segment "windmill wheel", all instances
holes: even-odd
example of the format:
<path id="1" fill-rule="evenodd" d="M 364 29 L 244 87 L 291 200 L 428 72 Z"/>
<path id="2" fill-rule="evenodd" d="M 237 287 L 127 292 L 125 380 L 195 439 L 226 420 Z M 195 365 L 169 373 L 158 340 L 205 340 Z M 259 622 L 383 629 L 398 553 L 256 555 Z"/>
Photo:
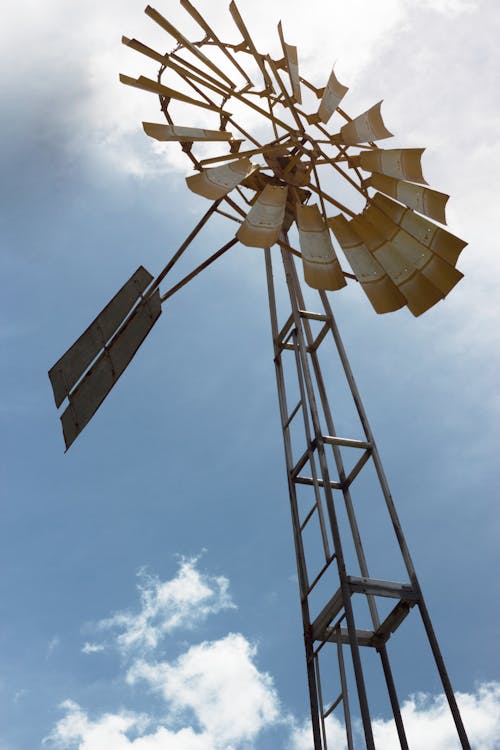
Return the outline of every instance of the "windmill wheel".
<path id="1" fill-rule="evenodd" d="M 161 64 L 157 81 L 141 76 L 136 79 L 121 75 L 121 82 L 158 95 L 167 124 L 143 122 L 145 134 L 159 141 L 178 141 L 197 172 L 187 177 L 188 189 L 210 200 L 228 204 L 232 214 L 215 209 L 241 223 L 235 237 L 246 246 L 266 248 L 277 243 L 302 259 L 305 280 L 312 288 L 336 291 L 346 286 L 346 276 L 359 282 L 376 313 L 388 313 L 406 306 L 415 316 L 423 313 L 447 295 L 463 275 L 455 267 L 465 243 L 434 222 L 444 224 L 447 195 L 427 188 L 421 169 L 422 148 L 381 149 L 376 142 L 392 137 L 382 121 L 381 101 L 352 120 L 339 105 L 349 89 L 339 82 L 333 70 L 323 88 L 318 88 L 299 74 L 297 47 L 286 43 L 280 22 L 277 30 L 283 53 L 281 60 L 258 52 L 234 1 L 228 7 L 241 38 L 237 43 L 224 43 L 188 0 L 180 3 L 205 33 L 202 41 L 192 42 L 150 5 L 144 12 L 177 42 L 173 51 L 162 54 L 136 40 L 123 37 L 123 43 Z M 323 189 L 325 169 L 343 181 L 341 196 L 347 189 L 363 198 L 364 208 L 358 213 Z M 195 128 L 174 123 L 172 111 L 178 103 L 201 110 L 207 122 L 216 117 L 215 128 Z M 234 107 L 258 116 L 258 133 L 251 133 L 230 111 Z M 204 159 L 196 152 L 207 143 L 218 144 L 222 153 Z M 287 231 L 296 223 L 300 250 L 289 246 Z M 341 248 L 353 274 L 343 271 L 336 251 Z M 269 128 L 269 138 L 262 144 L 263 125 Z M 255 72 L 261 80 L 258 86 L 251 79 Z M 313 103 L 306 112 L 306 97 Z"/>

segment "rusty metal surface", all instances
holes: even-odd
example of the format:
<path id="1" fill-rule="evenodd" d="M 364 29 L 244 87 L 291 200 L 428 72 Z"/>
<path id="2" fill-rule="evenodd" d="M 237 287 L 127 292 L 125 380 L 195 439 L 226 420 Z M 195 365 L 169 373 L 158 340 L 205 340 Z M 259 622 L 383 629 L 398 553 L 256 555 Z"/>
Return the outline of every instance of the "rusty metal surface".
<path id="1" fill-rule="evenodd" d="M 59 407 L 72 388 L 106 343 L 116 331 L 134 305 L 136 301 L 149 285 L 153 279 L 152 275 L 141 265 L 137 270 L 78 339 L 54 365 L 49 372 L 49 378 L 51 382 L 57 407 Z"/>
<path id="2" fill-rule="evenodd" d="M 88 423 L 128 365 L 161 313 L 161 303 L 158 289 L 151 297 L 142 301 L 137 307 L 125 325 L 101 354 L 85 376 L 69 397 L 69 405 L 63 413 L 61 419 L 66 447 L 68 448 Z"/>

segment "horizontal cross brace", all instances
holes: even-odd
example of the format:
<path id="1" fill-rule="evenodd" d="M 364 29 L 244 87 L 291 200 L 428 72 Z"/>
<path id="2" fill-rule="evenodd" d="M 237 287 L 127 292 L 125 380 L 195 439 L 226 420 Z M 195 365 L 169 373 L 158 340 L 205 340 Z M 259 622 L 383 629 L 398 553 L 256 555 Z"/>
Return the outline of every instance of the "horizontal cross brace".
<path id="1" fill-rule="evenodd" d="M 419 595 L 410 584 L 353 576 L 346 576 L 350 594 L 358 593 L 400 599 L 399 605 L 417 601 Z M 312 624 L 312 628 L 314 640 L 336 640 L 332 637 L 333 631 L 327 628 L 344 607 L 342 592 L 339 588 L 317 617 Z M 378 645 L 383 643 L 398 626 L 406 616 L 408 608 L 404 606 L 396 606 L 381 626 L 377 632 L 363 631 L 363 637 L 367 639 L 370 632 L 370 637 L 378 637 Z M 361 645 L 377 645 L 374 641 L 374 643 L 364 643 Z"/>
<path id="2" fill-rule="evenodd" d="M 311 477 L 305 477 L 297 476 L 292 480 L 296 483 L 311 486 L 316 486 L 323 487 L 326 485 L 322 479 L 317 479 L 315 480 Z M 339 482 L 329 481 L 328 485 L 331 489 L 338 490 L 342 490 L 345 486 Z"/>
<path id="3" fill-rule="evenodd" d="M 327 444 L 357 448 L 367 450 L 372 450 L 372 444 L 367 442 L 351 439 L 343 438 L 335 436 L 328 436 L 322 436 L 323 442 Z"/>
<path id="4" fill-rule="evenodd" d="M 359 646 L 379 648 L 386 642 L 404 620 L 415 603 L 414 601 L 400 601 L 394 608 L 376 631 L 364 630 L 356 630 L 356 639 Z M 347 628 L 327 628 L 325 632 L 325 636 L 324 640 L 337 643 L 340 635 L 340 642 L 344 644 L 349 644 L 349 636 Z"/>

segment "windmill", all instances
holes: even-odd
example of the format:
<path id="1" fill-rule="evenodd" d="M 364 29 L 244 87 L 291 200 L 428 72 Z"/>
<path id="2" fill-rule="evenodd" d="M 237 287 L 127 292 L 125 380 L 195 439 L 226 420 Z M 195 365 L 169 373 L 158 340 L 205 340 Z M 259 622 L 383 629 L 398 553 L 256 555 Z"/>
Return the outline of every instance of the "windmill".
<path id="1" fill-rule="evenodd" d="M 224 43 L 189 0 L 181 0 L 181 5 L 202 31 L 202 38 L 194 43 L 150 5 L 144 12 L 175 41 L 171 52 L 158 52 L 139 41 L 123 37 L 123 44 L 161 65 L 156 79 L 120 75 L 122 83 L 158 95 L 164 122 L 143 122 L 144 133 L 157 141 L 178 143 L 194 171 L 186 179 L 188 189 L 210 201 L 208 209 L 156 278 L 141 265 L 86 330 L 49 371 L 57 408 L 67 401 L 61 419 L 66 448 L 71 446 L 113 387 L 160 316 L 163 304 L 237 243 L 263 250 L 300 596 L 313 734 L 315 750 L 327 750 L 327 717 L 342 710 L 348 749 L 354 748 L 352 712 L 359 710 L 366 749 L 374 747 L 369 691 L 365 677 L 367 660 L 377 653 L 401 748 L 409 747 L 387 646 L 388 640 L 403 631 L 406 618 L 419 613 L 462 748 L 470 747 L 382 464 L 326 292 L 339 292 L 349 284 L 359 284 L 376 313 L 387 314 L 406 307 L 417 317 L 442 300 L 463 277 L 455 266 L 465 243 L 443 228 L 447 196 L 426 186 L 421 167 L 422 148 L 381 148 L 376 143 L 392 136 L 383 123 L 380 102 L 353 119 L 340 107 L 347 90 L 332 71 L 324 87 L 318 88 L 299 73 L 297 48 L 286 42 L 281 22 L 277 30 L 283 56 L 276 59 L 258 50 L 234 1 L 228 6 L 239 41 Z M 364 477 L 381 494 L 406 576 L 404 581 L 371 577 L 355 490 Z M 335 428 L 328 384 L 320 359 L 327 340 L 333 341 L 364 438 L 339 436 Z M 218 214 L 234 224 L 224 244 L 184 278 L 162 292 L 160 288 L 198 234 Z M 280 321 L 274 277 L 281 263 L 288 291 L 287 314 Z M 299 258 L 306 284 L 317 292 L 318 312 L 307 308 L 295 258 Z M 203 113 L 203 127 L 176 124 L 177 112 Z M 259 127 L 249 125 L 230 110 L 249 113 Z M 333 197 L 324 187 L 333 175 L 338 189 Z M 352 271 L 345 271 L 336 252 L 340 248 Z M 349 202 L 363 205 L 359 211 L 345 204 Z M 264 124 L 270 132 L 262 139 Z M 339 691 L 331 692 L 336 679 Z"/>

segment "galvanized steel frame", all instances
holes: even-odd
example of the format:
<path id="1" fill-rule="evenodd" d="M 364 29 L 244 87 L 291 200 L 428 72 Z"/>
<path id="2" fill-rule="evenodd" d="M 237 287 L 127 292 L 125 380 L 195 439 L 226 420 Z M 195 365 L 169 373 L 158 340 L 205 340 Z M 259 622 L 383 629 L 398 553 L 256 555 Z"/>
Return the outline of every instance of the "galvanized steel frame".
<path id="1" fill-rule="evenodd" d="M 365 747 L 370 750 L 375 748 L 362 652 L 372 647 L 378 652 L 401 749 L 405 750 L 409 747 L 386 643 L 414 606 L 419 610 L 427 638 L 451 712 L 462 749 L 470 750 L 470 746 L 438 643 L 391 494 L 373 435 L 326 293 L 319 291 L 320 313 L 307 311 L 293 257 L 282 248 L 288 244 L 288 237 L 284 233 L 281 238 L 281 253 L 290 303 L 290 313 L 284 325 L 279 326 L 271 250 L 264 250 L 279 406 L 283 435 L 302 616 L 313 733 L 315 750 L 327 750 L 325 719 L 342 704 L 348 750 L 354 749 L 349 681 L 346 673 L 344 647 L 348 645 L 362 722 Z M 409 581 L 401 583 L 371 579 L 350 488 L 353 481 L 370 461 L 373 465 Z M 365 440 L 337 437 L 318 353 L 319 348 L 328 335 L 332 336 L 355 407 Z M 320 664 L 323 649 L 330 644 L 336 647 L 341 688 L 339 696 L 328 706 L 324 706 Z M 316 512 L 320 531 L 318 542 L 323 546 L 325 563 L 310 583 L 303 531 Z M 338 520 L 340 496 L 343 501 L 356 554 L 360 576 L 348 575 Z M 311 621 L 310 596 L 316 585 L 336 567 L 337 588 L 315 619 Z M 295 407 L 289 412 L 284 357 L 293 358 L 300 397 Z M 351 599 L 354 593 L 366 597 L 373 630 L 358 630 Z M 291 437 L 291 426 L 301 415 L 305 452 L 298 458 L 294 456 Z M 313 487 L 314 505 L 302 519 L 297 494 L 298 484 Z M 348 446 L 360 451 L 361 455 L 351 472 L 347 474 L 340 447 Z M 393 598 L 398 601 L 388 616 L 381 622 L 377 600 L 380 596 Z M 330 449 L 339 481 L 331 480 L 327 453 Z M 319 321 L 322 325 L 320 333 L 314 338 L 311 321 Z M 310 477 L 302 476 L 302 469 L 310 467 Z M 329 548 L 329 535 L 333 541 L 333 553 Z"/>

